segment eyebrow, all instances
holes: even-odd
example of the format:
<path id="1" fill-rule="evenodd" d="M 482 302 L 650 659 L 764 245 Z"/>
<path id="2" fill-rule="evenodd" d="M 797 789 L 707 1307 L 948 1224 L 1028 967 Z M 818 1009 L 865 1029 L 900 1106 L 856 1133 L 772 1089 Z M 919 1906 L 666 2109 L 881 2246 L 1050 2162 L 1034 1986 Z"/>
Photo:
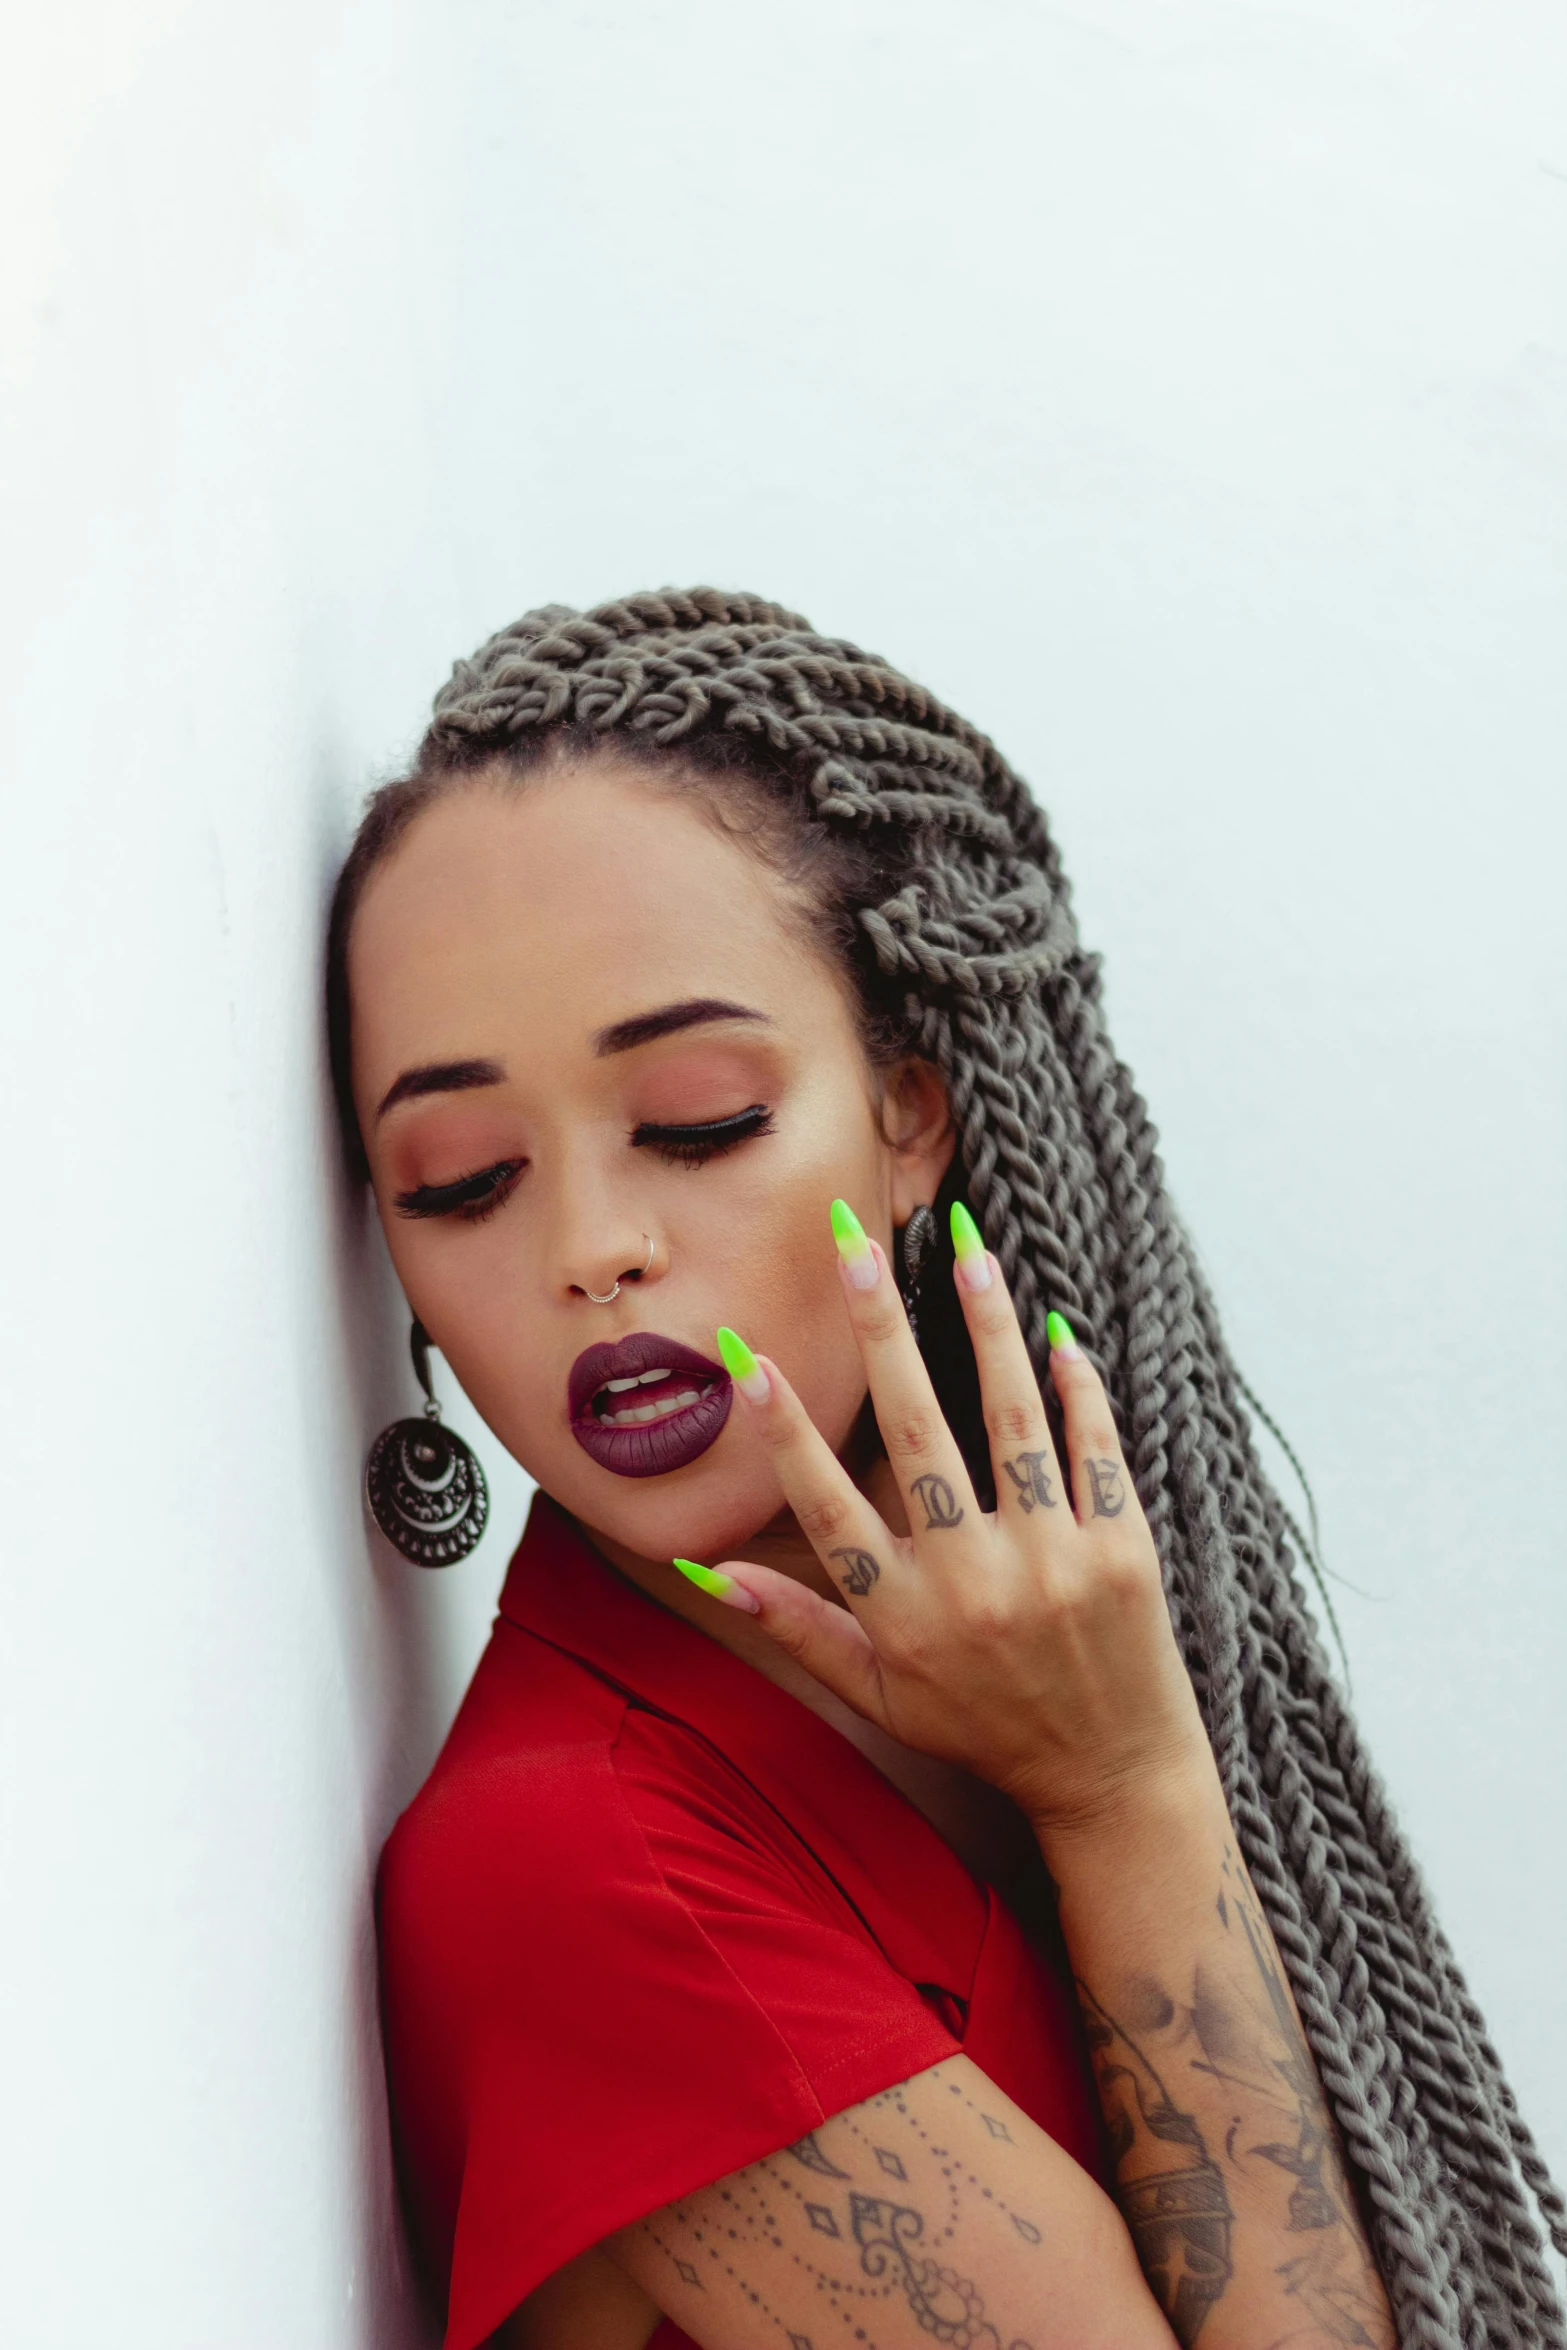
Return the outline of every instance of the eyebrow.
<path id="1" fill-rule="evenodd" d="M 621 1053 L 676 1032 L 700 1025 L 725 1021 L 742 1021 L 772 1025 L 766 1014 L 723 999 L 699 998 L 686 1000 L 604 1027 L 594 1038 L 594 1053 L 600 1057 Z"/>
<path id="2" fill-rule="evenodd" d="M 377 1121 L 399 1102 L 441 1092 L 458 1091 L 500 1084 L 505 1081 L 505 1071 L 501 1064 L 492 1060 L 476 1059 L 420 1066 L 404 1071 L 395 1081 L 381 1101 L 376 1112 Z"/>

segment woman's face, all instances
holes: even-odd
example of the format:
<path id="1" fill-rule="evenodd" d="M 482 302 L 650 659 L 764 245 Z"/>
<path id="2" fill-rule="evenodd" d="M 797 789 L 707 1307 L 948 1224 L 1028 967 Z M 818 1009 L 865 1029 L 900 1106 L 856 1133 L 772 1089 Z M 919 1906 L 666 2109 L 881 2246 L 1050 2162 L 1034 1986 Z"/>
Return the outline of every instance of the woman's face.
<path id="1" fill-rule="evenodd" d="M 784 887 L 769 869 L 668 790 L 608 763 L 553 770 L 509 791 L 476 779 L 424 812 L 366 887 L 349 941 L 354 1095 L 390 1251 L 410 1302 L 487 1423 L 539 1484 L 588 1525 L 645 1558 L 723 1555 L 776 1517 L 782 1496 L 716 1357 L 715 1326 L 728 1322 L 781 1365 L 833 1447 L 845 1448 L 865 1395 L 829 1235 L 829 1202 L 841 1194 L 884 1245 L 914 1205 L 932 1198 L 953 1146 L 938 1079 L 916 1062 L 881 1080 L 865 1061 L 847 984 L 810 940 Z"/>

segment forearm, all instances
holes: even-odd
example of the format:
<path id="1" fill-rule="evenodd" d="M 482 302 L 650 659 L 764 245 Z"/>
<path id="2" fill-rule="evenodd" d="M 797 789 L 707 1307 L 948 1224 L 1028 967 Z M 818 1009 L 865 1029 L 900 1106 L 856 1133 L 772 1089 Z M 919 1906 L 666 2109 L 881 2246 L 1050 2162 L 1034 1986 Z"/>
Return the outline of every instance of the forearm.
<path id="1" fill-rule="evenodd" d="M 1111 2147 L 1116 2192 L 1146 2275 L 1179 2340 L 1209 2350 L 1322 2350 L 1346 2344 L 1389 2350 L 1396 2339 L 1330 2117 L 1273 1939 L 1238 1851 L 1215 1773 L 1198 1771 L 1094 1825 L 1041 1828 L 1039 1843 L 1059 1889 L 1061 1921 L 1078 1986 Z"/>

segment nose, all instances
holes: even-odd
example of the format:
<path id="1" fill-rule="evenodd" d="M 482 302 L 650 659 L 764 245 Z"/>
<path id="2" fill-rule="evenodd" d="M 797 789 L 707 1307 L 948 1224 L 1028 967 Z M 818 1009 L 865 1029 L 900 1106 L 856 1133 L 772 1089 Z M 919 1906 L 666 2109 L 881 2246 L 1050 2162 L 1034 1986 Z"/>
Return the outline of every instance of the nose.
<path id="1" fill-rule="evenodd" d="M 653 1237 L 644 1231 L 629 1245 L 623 1232 L 610 1237 L 604 1245 L 586 1250 L 570 1269 L 569 1291 L 595 1305 L 611 1304 L 625 1284 L 639 1284 L 654 1271 L 658 1251 Z"/>

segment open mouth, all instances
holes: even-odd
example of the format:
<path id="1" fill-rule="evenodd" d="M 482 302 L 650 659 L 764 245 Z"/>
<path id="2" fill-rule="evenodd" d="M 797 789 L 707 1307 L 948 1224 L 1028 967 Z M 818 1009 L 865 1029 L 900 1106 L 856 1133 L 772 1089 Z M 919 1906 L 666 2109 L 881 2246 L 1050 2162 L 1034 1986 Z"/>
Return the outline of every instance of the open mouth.
<path id="1" fill-rule="evenodd" d="M 712 1383 L 692 1385 L 666 1367 L 656 1367 L 638 1376 L 609 1380 L 596 1391 L 591 1407 L 596 1418 L 604 1425 L 617 1428 L 639 1425 L 650 1425 L 700 1402 Z"/>
<path id="2" fill-rule="evenodd" d="M 647 1333 L 636 1333 L 614 1343 L 602 1343 L 586 1349 L 573 1364 L 568 1377 L 568 1409 L 573 1436 L 598 1463 L 618 1474 L 636 1477 L 664 1474 L 701 1456 L 720 1434 L 732 1404 L 732 1386 L 721 1365 L 676 1341 Z"/>

